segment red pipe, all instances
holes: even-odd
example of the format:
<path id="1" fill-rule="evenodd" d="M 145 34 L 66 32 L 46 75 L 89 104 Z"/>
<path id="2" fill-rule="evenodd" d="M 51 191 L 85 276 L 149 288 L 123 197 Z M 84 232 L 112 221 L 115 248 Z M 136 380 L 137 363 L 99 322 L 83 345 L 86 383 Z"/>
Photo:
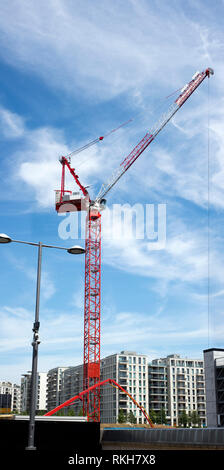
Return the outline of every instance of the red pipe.
<path id="1" fill-rule="evenodd" d="M 77 395 L 68 400 L 62 404 L 58 406 L 44 415 L 45 416 L 50 416 L 54 414 L 61 409 L 69 405 L 77 399 L 82 399 L 82 396 L 94 389 L 103 385 L 107 383 L 113 384 L 116 386 L 131 398 L 137 405 L 141 410 L 151 427 L 154 427 L 152 422 L 142 407 L 134 400 L 130 394 L 117 383 L 112 379 L 107 379 L 105 380 L 96 384 L 81 392 Z"/>

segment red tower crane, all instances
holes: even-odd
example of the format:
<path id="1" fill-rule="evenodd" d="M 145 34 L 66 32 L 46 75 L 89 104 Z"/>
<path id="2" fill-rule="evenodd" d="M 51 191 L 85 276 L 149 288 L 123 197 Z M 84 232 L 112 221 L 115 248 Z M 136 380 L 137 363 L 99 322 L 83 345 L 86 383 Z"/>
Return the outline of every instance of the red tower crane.
<path id="1" fill-rule="evenodd" d="M 86 219 L 86 234 L 85 247 L 86 251 L 85 260 L 85 293 L 84 316 L 84 355 L 83 378 L 83 390 L 87 391 L 83 396 L 83 405 L 84 413 L 87 414 L 88 421 L 100 421 L 100 348 L 101 292 L 101 212 L 105 206 L 106 201 L 105 196 L 150 144 L 203 81 L 207 77 L 215 73 L 212 68 L 208 68 L 201 72 L 196 72 L 189 83 L 182 88 L 179 96 L 169 108 L 167 112 L 163 114 L 151 131 L 147 133 L 143 138 L 122 162 L 117 170 L 115 170 L 108 182 L 102 186 L 98 195 L 94 200 L 90 199 L 87 189 L 80 183 L 79 178 L 75 171 L 70 165 L 70 157 L 73 153 L 66 157 L 61 158 L 62 169 L 61 190 L 56 191 L 56 210 L 59 212 L 67 212 L 84 210 L 87 212 Z M 75 180 L 81 191 L 82 195 L 65 190 L 65 167 L 66 165 Z M 104 139 L 101 137 L 74 152 L 74 154 Z"/>

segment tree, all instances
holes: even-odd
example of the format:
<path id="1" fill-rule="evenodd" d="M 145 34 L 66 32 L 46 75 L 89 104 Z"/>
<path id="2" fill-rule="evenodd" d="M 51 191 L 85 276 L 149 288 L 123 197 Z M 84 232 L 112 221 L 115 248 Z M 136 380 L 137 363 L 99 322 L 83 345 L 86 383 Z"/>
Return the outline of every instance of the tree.
<path id="1" fill-rule="evenodd" d="M 127 416 L 127 421 L 131 423 L 132 424 L 136 424 L 136 418 L 133 413 L 134 412 L 130 411 Z"/>
<path id="2" fill-rule="evenodd" d="M 201 422 L 200 419 L 200 417 L 197 411 L 194 410 L 190 412 L 189 417 L 189 422 L 194 426 L 199 426 Z"/>
<path id="3" fill-rule="evenodd" d="M 63 409 L 61 409 L 55 413 L 55 416 L 65 416 L 65 410 Z"/>
<path id="4" fill-rule="evenodd" d="M 118 423 L 126 423 L 126 417 L 123 410 L 124 409 L 120 409 L 119 411 L 118 418 Z"/>
<path id="5" fill-rule="evenodd" d="M 185 427 L 187 427 L 188 421 L 189 423 L 189 418 L 185 410 L 184 410 L 180 413 L 179 418 L 179 424 Z"/>
<path id="6" fill-rule="evenodd" d="M 149 413 L 150 419 L 151 419 L 153 423 L 157 423 L 158 422 L 157 415 L 157 414 L 154 409 L 151 409 Z"/>
<path id="7" fill-rule="evenodd" d="M 83 407 L 81 406 L 78 413 L 78 416 L 86 416 L 86 412 L 84 415 L 83 412 Z"/>
<path id="8" fill-rule="evenodd" d="M 158 423 L 161 424 L 167 424 L 166 413 L 164 408 L 162 408 L 158 411 L 157 416 L 156 418 Z"/>

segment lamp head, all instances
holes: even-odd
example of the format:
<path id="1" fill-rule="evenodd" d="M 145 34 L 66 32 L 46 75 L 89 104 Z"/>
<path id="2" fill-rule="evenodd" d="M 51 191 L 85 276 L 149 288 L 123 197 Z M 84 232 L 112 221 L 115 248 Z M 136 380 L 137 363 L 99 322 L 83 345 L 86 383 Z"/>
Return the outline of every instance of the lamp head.
<path id="1" fill-rule="evenodd" d="M 0 243 L 10 243 L 12 240 L 9 236 L 3 233 L 1 233 L 0 236 Z"/>
<path id="2" fill-rule="evenodd" d="M 80 246 L 76 245 L 74 246 L 73 246 L 67 249 L 67 252 L 71 254 L 81 254 L 85 253 L 85 249 Z"/>

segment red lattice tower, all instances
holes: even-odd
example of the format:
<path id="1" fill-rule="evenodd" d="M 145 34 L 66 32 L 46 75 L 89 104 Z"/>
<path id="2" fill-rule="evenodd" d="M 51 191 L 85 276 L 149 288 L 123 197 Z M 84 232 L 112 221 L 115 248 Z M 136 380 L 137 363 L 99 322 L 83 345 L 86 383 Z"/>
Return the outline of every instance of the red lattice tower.
<path id="1" fill-rule="evenodd" d="M 83 380 L 83 391 L 100 382 L 100 313 L 101 299 L 100 295 L 101 291 L 101 214 L 90 207 L 86 217 L 86 240 L 85 247 L 86 251 L 85 258 L 85 294 L 84 317 L 84 357 Z M 83 399 L 83 412 L 87 415 L 88 421 L 100 421 L 100 387 L 98 387 L 87 393 Z"/>

